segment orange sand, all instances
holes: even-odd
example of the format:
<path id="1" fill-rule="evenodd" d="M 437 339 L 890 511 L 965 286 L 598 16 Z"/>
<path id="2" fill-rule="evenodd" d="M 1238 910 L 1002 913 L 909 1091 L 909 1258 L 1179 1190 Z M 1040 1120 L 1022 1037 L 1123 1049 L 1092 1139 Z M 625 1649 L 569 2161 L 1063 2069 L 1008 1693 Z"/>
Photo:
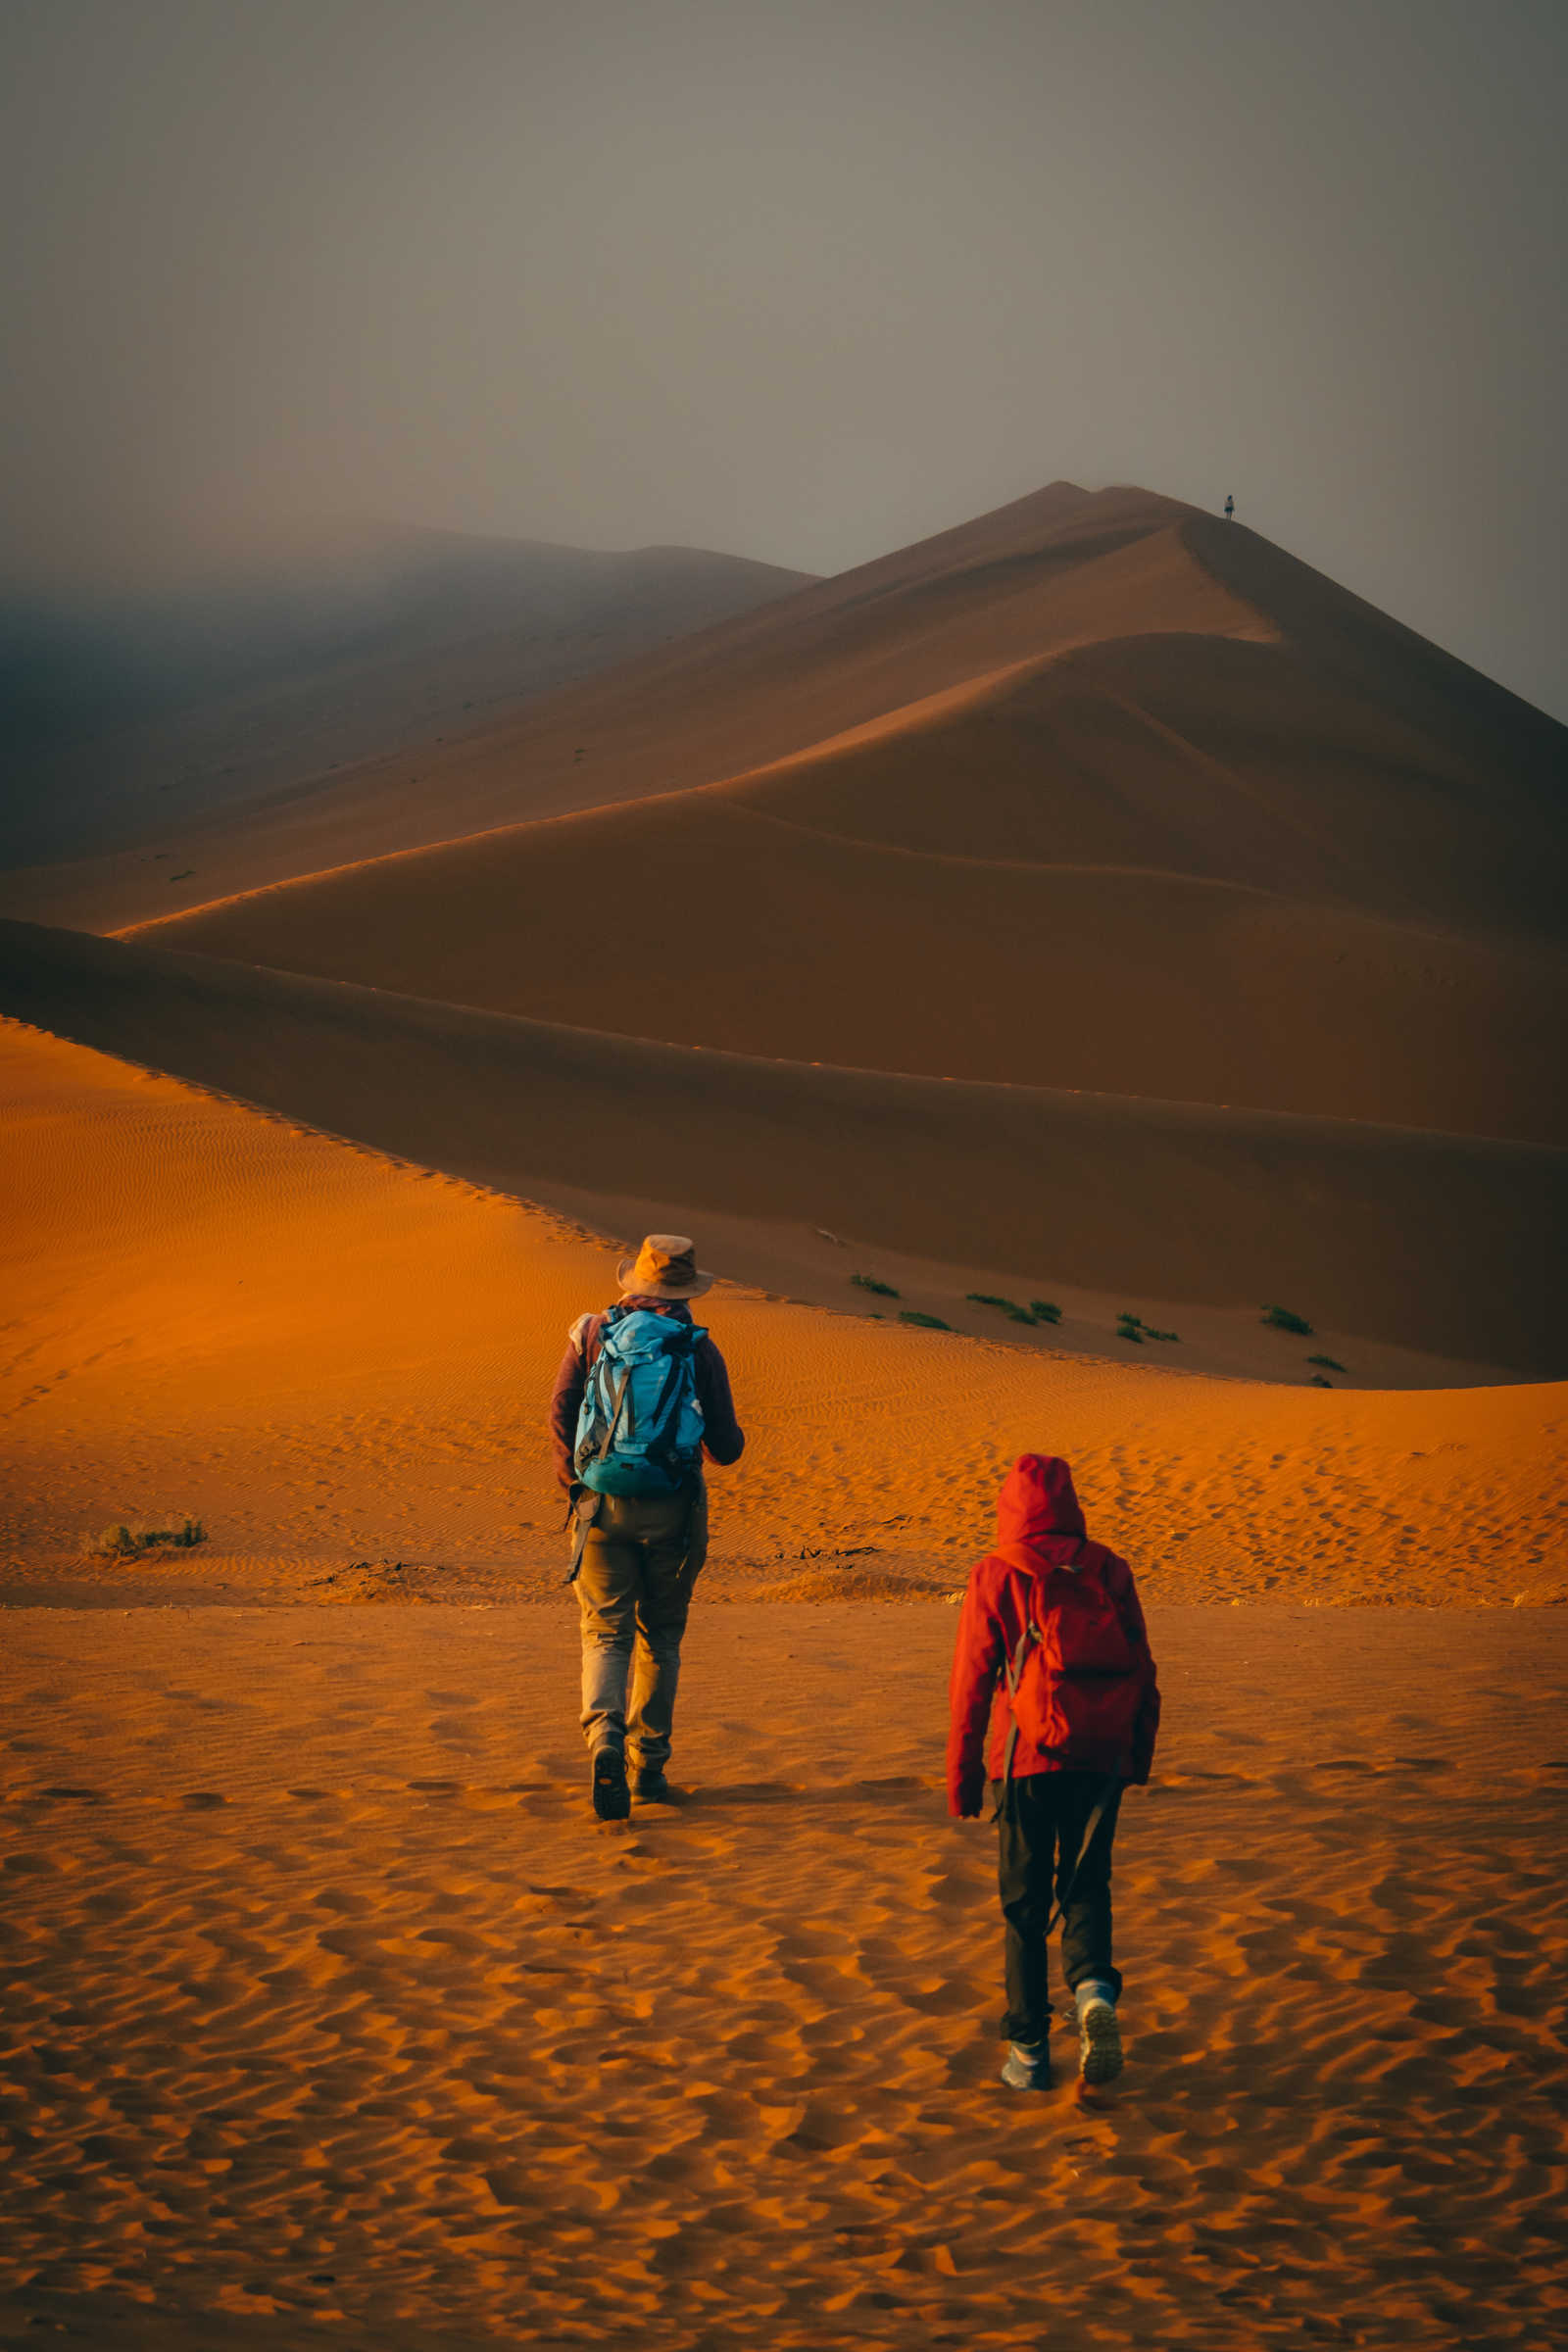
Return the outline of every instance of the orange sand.
<path id="1" fill-rule="evenodd" d="M 959 2344 L 975 2347 L 1457 2346 L 1544 2352 L 1568 2323 L 1562 2026 L 1568 1626 L 1559 1613 L 1185 1609 L 1151 1607 L 1168 1704 L 1159 1780 L 1124 1809 L 1116 1875 L 1128 2066 L 1115 2101 L 1090 2112 L 1061 2090 L 1021 2105 L 996 2082 L 999 1951 L 989 1831 L 948 1824 L 936 1783 L 953 1615 L 939 1606 L 698 1607 L 688 1641 L 677 1762 L 691 1804 L 621 1828 L 592 1823 L 572 1718 L 575 1636 L 568 1607 L 10 1613 L 3 1673 L 8 2161 L 0 2333 L 32 2344 L 34 2317 L 103 2347 L 433 2352 L 597 2343 L 671 2352 Z"/>

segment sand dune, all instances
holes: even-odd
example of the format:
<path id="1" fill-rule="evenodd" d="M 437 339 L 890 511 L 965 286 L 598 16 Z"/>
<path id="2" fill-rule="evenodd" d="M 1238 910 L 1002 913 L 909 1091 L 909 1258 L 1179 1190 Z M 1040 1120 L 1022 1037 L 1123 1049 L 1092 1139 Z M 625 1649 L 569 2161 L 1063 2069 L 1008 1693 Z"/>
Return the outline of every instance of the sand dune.
<path id="1" fill-rule="evenodd" d="M 823 1227 L 862 1247 L 1006 1270 L 1012 1297 L 1053 1296 L 1053 1282 L 1231 1307 L 1283 1300 L 1316 1325 L 1524 1375 L 1562 1370 L 1559 1233 L 1568 1156 L 1548 1149 L 1348 1122 L 853 1071 L 660 1046 L 76 935 L 0 926 L 0 1010 L 458 1175 L 549 1201 L 599 1185 L 642 1203 Z"/>
<path id="2" fill-rule="evenodd" d="M 384 852 L 438 842 L 483 828 L 721 779 L 807 747 L 926 695 L 1049 650 L 1128 631 L 1185 628 L 1273 634 L 1170 537 L 1170 525 L 1192 511 L 1148 492 L 1085 492 L 1060 483 L 987 516 L 693 636 L 583 686 L 565 688 L 514 719 L 314 784 L 235 822 L 182 825 L 136 854 L 0 877 L 0 910 L 24 917 L 106 928 L 168 911 L 171 884 L 155 863 L 162 847 L 176 870 L 192 868 L 185 904 Z"/>
<path id="3" fill-rule="evenodd" d="M 1000 540 L 910 551 L 846 602 L 847 583 L 828 583 L 737 625 L 773 649 L 817 631 L 816 663 L 847 660 L 857 630 L 895 614 L 927 689 L 957 655 L 920 635 L 961 613 L 971 651 L 983 624 L 993 655 L 1027 628 L 1049 649 L 945 685 L 726 782 L 366 861 L 162 920 L 150 935 L 198 951 L 424 997 L 737 1053 L 1350 1118 L 1558 1143 L 1568 1140 L 1562 1074 L 1568 970 L 1560 938 L 1568 835 L 1546 769 L 1564 732 L 1261 543 L 1222 537 L 1232 596 L 1259 582 L 1255 606 L 1212 603 L 1213 529 L 1137 507 L 1108 532 L 1094 499 L 1061 514 L 1048 497 L 1014 513 Z"/>
<path id="4" fill-rule="evenodd" d="M 979 855 L 998 773 L 913 728 L 881 732 L 865 753 L 902 832 L 952 831 L 970 847 L 955 854 L 849 836 L 878 814 L 831 777 L 851 761 L 799 762 L 762 784 L 678 796 L 501 832 L 275 889 L 132 933 L 133 938 L 427 998 L 755 1055 L 1301 1112 L 1560 1143 L 1568 1140 L 1562 1047 L 1568 1028 L 1568 957 L 1561 952 L 1304 902 L 1241 880 L 1134 869 L 1109 858 L 1158 850 L 1157 826 L 1129 811 L 1112 838 L 1063 840 L 1060 861 L 1033 863 Z M 1051 830 L 1050 796 L 1018 772 L 1015 797 L 1042 836 Z M 1213 824 L 1233 867 L 1243 829 L 1225 812 Z M 970 701 L 966 714 L 983 734 L 993 713 Z M 1004 822 L 988 837 L 995 848 L 1025 828 Z M 1070 864 L 1067 849 L 1108 862 Z"/>

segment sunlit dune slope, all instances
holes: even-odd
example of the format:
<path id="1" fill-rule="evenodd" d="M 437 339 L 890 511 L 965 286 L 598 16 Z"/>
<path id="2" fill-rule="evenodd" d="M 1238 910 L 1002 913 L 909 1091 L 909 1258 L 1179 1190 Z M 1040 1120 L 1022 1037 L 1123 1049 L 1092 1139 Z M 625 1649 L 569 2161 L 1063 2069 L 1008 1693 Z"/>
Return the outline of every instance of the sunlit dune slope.
<path id="1" fill-rule="evenodd" d="M 11 1023 L 0 1028 L 4 1207 L 0 1247 L 11 1330 L 0 1384 L 9 1463 L 0 1532 L 16 1577 L 60 1570 L 60 1550 L 118 1518 L 187 1510 L 205 1520 L 216 1578 L 247 1574 L 243 1563 L 395 1558 L 513 1567 L 532 1590 L 557 1587 L 560 1512 L 542 1432 L 543 1405 L 569 1319 L 612 1295 L 614 1252 L 514 1201 L 334 1143 Z M 702 1308 L 728 1355 L 751 1439 L 741 1467 L 716 1485 L 714 1575 L 799 1572 L 800 1553 L 876 1555 L 906 1575 L 945 1580 L 988 1539 L 999 1473 L 1016 1450 L 1048 1444 L 1072 1455 L 1096 1529 L 1138 1558 L 1150 1593 L 1499 1600 L 1561 1589 L 1551 1547 L 1564 1501 L 1563 1389 L 1532 1387 L 1412 1396 L 1317 1392 L 1134 1369 L 826 1314 L 724 1286 Z"/>
<path id="2" fill-rule="evenodd" d="M 1559 1237 L 1568 1203 L 1568 1154 L 1545 1148 L 1347 1122 L 833 1068 L 705 1052 L 478 1011 L 154 948 L 0 924 L 0 1010 L 454 1173 L 545 1200 L 596 1188 L 681 1210 L 797 1221 L 916 1257 L 1012 1270 L 1024 1282 L 1059 1281 L 1230 1306 L 1284 1298 L 1323 1326 L 1529 1375 L 1555 1375 L 1568 1361 Z"/>
<path id="3" fill-rule="evenodd" d="M 202 826 L 193 816 L 133 856 L 78 862 L 0 879 L 0 910 L 101 929 L 168 911 L 172 892 L 186 904 L 393 850 L 442 841 L 486 827 L 724 779 L 1010 662 L 1106 635 L 1166 628 L 1270 630 L 1167 536 L 1191 509 L 1137 489 L 1086 492 L 1061 482 L 997 512 L 692 636 L 591 681 L 551 695 L 516 717 L 275 796 L 267 807 Z"/>
<path id="4" fill-rule="evenodd" d="M 1081 1088 L 1556 1142 L 1568 1139 L 1562 1073 L 1568 965 L 1553 933 L 1565 902 L 1564 827 L 1543 761 L 1565 732 L 1321 581 L 1297 643 L 1264 642 L 1271 616 L 1202 612 L 1208 525 L 1168 524 L 1069 573 L 1085 628 L 1164 600 L 1160 626 L 1072 645 L 930 694 L 724 785 L 463 839 L 412 856 L 369 861 L 165 921 L 153 935 L 199 951 L 449 1001 L 688 1044 L 856 1066 Z M 1289 616 L 1278 552 L 1248 536 L 1231 587 L 1251 576 Z M 906 590 L 915 600 L 974 592 L 973 565 Z M 1012 556 L 985 570 L 998 597 L 1014 595 Z"/>

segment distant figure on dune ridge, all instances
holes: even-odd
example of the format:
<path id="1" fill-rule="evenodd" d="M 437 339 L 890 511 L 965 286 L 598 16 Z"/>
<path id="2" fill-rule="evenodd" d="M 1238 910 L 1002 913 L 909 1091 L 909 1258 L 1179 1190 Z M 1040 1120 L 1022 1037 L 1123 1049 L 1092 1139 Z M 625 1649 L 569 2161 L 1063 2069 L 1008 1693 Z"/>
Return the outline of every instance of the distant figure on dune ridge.
<path id="1" fill-rule="evenodd" d="M 969 1572 L 950 1686 L 949 1810 L 959 1819 L 979 1816 L 989 1771 L 999 1835 L 999 1885 L 1004 1927 L 1005 2010 L 1001 2031 L 1011 2045 L 1001 2076 L 1013 2090 L 1044 2089 L 1050 2085 L 1048 1949 L 1056 1916 L 1062 1920 L 1062 1964 L 1080 2031 L 1080 2078 L 1089 2084 L 1111 2080 L 1123 2066 L 1117 2013 L 1122 1979 L 1111 1961 L 1111 1851 L 1123 1787 L 1148 1782 L 1159 1718 L 1158 1683 L 1132 1572 L 1120 1557 L 1088 1539 L 1068 1464 L 1058 1457 L 1026 1453 L 1010 1469 L 998 1499 L 999 1544 Z"/>
<path id="2" fill-rule="evenodd" d="M 693 1587 L 707 1555 L 708 1516 L 703 1460 L 732 1465 L 745 1448 L 723 1358 L 708 1333 L 694 1324 L 688 1302 L 710 1289 L 714 1276 L 699 1270 L 691 1239 L 655 1233 L 616 1271 L 622 1297 L 612 1308 L 577 1318 L 558 1373 L 549 1416 L 556 1466 L 575 1528 L 568 1581 L 577 1583 L 582 1647 L 582 1728 L 590 1750 L 592 1803 L 600 1819 L 622 1820 L 629 1814 L 628 1747 L 640 1802 L 670 1801 L 666 1773 L 683 1638 Z"/>
<path id="3" fill-rule="evenodd" d="M 1234 519 L 1235 504 L 1234 496 L 1228 492 L 1225 502 L 1223 511 L 1227 520 Z"/>

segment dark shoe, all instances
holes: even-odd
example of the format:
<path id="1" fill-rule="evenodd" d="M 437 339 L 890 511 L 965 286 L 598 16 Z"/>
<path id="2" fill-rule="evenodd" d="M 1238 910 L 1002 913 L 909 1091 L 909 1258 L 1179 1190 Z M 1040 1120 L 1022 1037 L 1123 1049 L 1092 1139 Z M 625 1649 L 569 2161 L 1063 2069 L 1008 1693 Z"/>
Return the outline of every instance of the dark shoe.
<path id="1" fill-rule="evenodd" d="M 591 1792 L 594 1813 L 601 1820 L 613 1821 L 626 1819 L 631 1811 L 624 1757 L 618 1749 L 603 1745 L 593 1754 Z"/>
<path id="2" fill-rule="evenodd" d="M 1010 2088 L 1017 2091 L 1046 2090 L 1052 2086 L 1052 2074 L 1049 2047 L 1043 2040 L 1039 2045 L 1028 2045 L 1012 2042 L 1001 2072 L 1001 2079 Z"/>
<path id="3" fill-rule="evenodd" d="M 675 1794 L 662 1767 L 645 1765 L 636 1772 L 633 1787 L 633 1792 L 638 1803 L 675 1803 Z"/>

